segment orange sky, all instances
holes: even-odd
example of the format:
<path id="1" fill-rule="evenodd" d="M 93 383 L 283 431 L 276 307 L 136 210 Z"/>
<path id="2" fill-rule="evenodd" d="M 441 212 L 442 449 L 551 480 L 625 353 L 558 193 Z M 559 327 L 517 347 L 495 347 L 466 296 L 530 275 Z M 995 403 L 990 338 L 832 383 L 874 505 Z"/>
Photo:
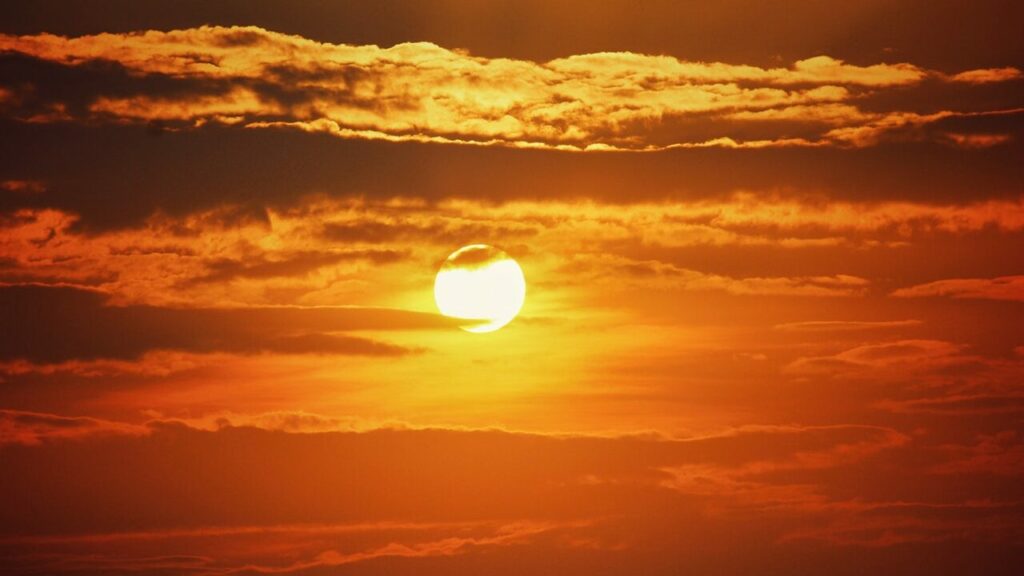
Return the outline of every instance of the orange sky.
<path id="1" fill-rule="evenodd" d="M 176 6 L 48 1 L 0 8 L 0 489 L 0 572 L 7 574 L 866 574 L 1016 574 L 1024 561 L 1024 77 L 1023 10 L 1015 2 L 863 2 L 840 7 L 800 0 L 766 7 L 758 2 L 423 2 L 183 2 Z M 474 242 L 499 246 L 519 262 L 528 282 L 526 304 L 514 322 L 491 334 L 469 334 L 435 310 L 433 277 L 450 252 Z"/>

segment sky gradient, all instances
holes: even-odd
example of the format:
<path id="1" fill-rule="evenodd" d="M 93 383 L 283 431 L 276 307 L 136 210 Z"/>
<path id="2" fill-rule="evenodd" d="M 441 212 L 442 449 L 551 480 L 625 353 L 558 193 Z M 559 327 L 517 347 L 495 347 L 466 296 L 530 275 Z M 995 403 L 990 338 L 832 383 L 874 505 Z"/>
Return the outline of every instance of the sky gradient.
<path id="1" fill-rule="evenodd" d="M 47 0 L 0 6 L 0 494 L 0 572 L 7 574 L 657 574 L 1017 574 L 1024 563 L 1024 47 L 1020 2 L 896 2 L 539 2 L 93 2 Z M 436 311 L 432 282 L 445 257 L 462 246 L 482 243 L 499 247 L 518 261 L 528 282 L 525 305 L 516 320 L 492 334 L 470 334 Z"/>

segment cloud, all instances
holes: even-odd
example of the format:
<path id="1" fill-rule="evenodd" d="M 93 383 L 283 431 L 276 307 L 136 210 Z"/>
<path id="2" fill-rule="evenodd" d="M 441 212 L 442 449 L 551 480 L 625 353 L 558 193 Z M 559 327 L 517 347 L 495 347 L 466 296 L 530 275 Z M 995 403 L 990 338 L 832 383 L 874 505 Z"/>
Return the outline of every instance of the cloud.
<path id="1" fill-rule="evenodd" d="M 5 151 L 0 161 L 13 179 L 41 181 L 47 188 L 39 194 L 0 194 L 0 215 L 29 210 L 57 209 L 73 216 L 72 230 L 95 232 L 143 226 L 156 215 L 179 218 L 232 205 L 242 210 L 225 224 L 241 223 L 240 215 L 291 207 L 313 192 L 339 201 L 359 198 L 382 202 L 401 196 L 432 202 L 455 198 L 491 204 L 517 200 L 556 200 L 568 204 L 583 199 L 618 205 L 711 200 L 725 201 L 740 191 L 761 199 L 783 196 L 812 196 L 808 208 L 832 199 L 831 209 L 852 219 L 843 223 L 854 228 L 858 211 L 869 221 L 888 219 L 889 213 L 974 213 L 1004 222 L 1021 211 L 1013 206 L 1021 194 L 1015 172 L 997 167 L 1011 166 L 1022 141 L 1015 139 L 1004 146 L 973 150 L 971 154 L 947 144 L 929 146 L 911 140 L 897 144 L 901 161 L 893 163 L 893 149 L 873 148 L 850 150 L 800 147 L 729 150 L 718 148 L 682 149 L 650 154 L 566 154 L 504 148 L 387 143 L 334 138 L 292 131 L 267 131 L 207 124 L 200 130 L 172 130 L 98 123 L 37 126 L 12 121 L 4 124 Z M 32 150 L 57 149 L 70 151 L 58 171 Z M 102 154 L 97 140 L 117 149 L 117 155 Z M 964 127 L 942 126 L 940 132 L 972 133 Z M 796 214 L 787 217 L 780 202 L 777 216 L 784 221 L 796 221 Z M 985 125 L 984 132 L 999 131 L 996 127 Z"/>
<path id="2" fill-rule="evenodd" d="M 936 243 L 987 242 L 1024 232 L 1024 210 L 1019 199 L 978 202 L 964 205 L 899 202 L 859 203 L 791 194 L 742 192 L 723 198 L 635 202 L 626 210 L 615 202 L 588 200 L 523 200 L 495 203 L 477 199 L 440 200 L 410 196 L 398 199 L 344 198 L 310 195 L 283 206 L 225 205 L 180 216 L 156 214 L 134 229 L 88 232 L 75 228 L 76 214 L 49 209 L 19 210 L 0 222 L 0 282 L 62 284 L 99 288 L 117 297 L 117 303 L 180 307 L 362 304 L 387 305 L 386 296 L 428 285 L 439 260 L 461 245 L 483 242 L 503 247 L 531 268 L 533 280 L 545 282 L 567 272 L 566 284 L 579 285 L 592 280 L 613 285 L 620 276 L 634 286 L 753 295 L 859 295 L 868 293 L 877 273 L 911 253 L 925 270 L 950 271 Z M 998 270 L 997 262 L 980 261 L 969 269 L 976 271 Z M 389 295 L 373 288 L 387 284 Z"/>
<path id="3" fill-rule="evenodd" d="M 964 346 L 945 341 L 920 339 L 913 339 L 861 345 L 832 355 L 798 358 L 785 367 L 787 373 L 802 375 L 831 375 L 856 374 L 868 371 L 894 370 L 907 374 L 914 372 L 933 370 L 939 367 L 972 362 L 975 358 L 963 354 Z"/>
<path id="4" fill-rule="evenodd" d="M 549 68 L 576 76 L 593 74 L 620 81 L 634 76 L 654 85 L 679 79 L 700 83 L 755 82 L 784 85 L 797 84 L 886 86 L 917 83 L 926 73 L 911 64 L 882 64 L 864 67 L 848 64 L 828 56 L 818 56 L 795 62 L 791 68 L 764 69 L 754 66 L 732 65 L 721 63 L 688 62 L 665 56 L 650 56 L 628 53 L 597 53 L 570 57 L 549 62 Z"/>
<path id="5" fill-rule="evenodd" d="M 994 278 L 968 278 L 940 280 L 899 289 L 892 293 L 893 297 L 910 298 L 947 296 L 954 298 L 1019 301 L 1024 301 L 1024 276 L 1006 276 Z"/>
<path id="6" fill-rule="evenodd" d="M 755 66 L 682 61 L 669 56 L 653 56 L 623 52 L 586 54 L 553 60 L 543 65 L 524 60 L 480 58 L 425 42 L 399 44 L 389 48 L 323 43 L 298 36 L 278 33 L 255 27 L 229 27 L 204 26 L 185 30 L 162 31 L 152 30 L 129 34 L 102 34 L 72 38 L 48 34 L 18 36 L 0 35 L 0 48 L 48 60 L 78 64 L 96 60 L 113 61 L 138 72 L 214 77 L 240 77 L 259 78 L 270 74 L 279 76 L 312 71 L 331 78 L 336 73 L 349 71 L 351 66 L 402 68 L 411 65 L 421 66 L 428 72 L 435 69 L 452 69 L 488 77 L 516 80 L 515 87 L 533 80 L 510 78 L 509 72 L 573 79 L 594 75 L 613 83 L 639 78 L 656 87 L 661 82 L 677 83 L 681 81 L 716 84 L 738 81 L 762 82 L 768 84 L 850 84 L 872 86 L 911 84 L 921 80 L 926 72 L 910 64 L 881 64 L 863 67 L 849 64 L 827 56 L 818 56 L 798 61 L 790 68 L 763 69 Z"/>
<path id="7" fill-rule="evenodd" d="M 850 104 L 859 91 L 918 85 L 925 79 L 947 77 L 908 63 L 855 65 L 824 55 L 798 60 L 788 67 L 766 68 L 744 64 L 684 61 L 673 57 L 620 52 L 581 54 L 544 62 L 475 56 L 425 42 L 397 44 L 391 47 L 323 43 L 257 28 L 204 26 L 182 30 L 90 35 L 73 38 L 53 35 L 0 35 L 0 50 L 48 63 L 51 69 L 44 75 L 24 70 L 28 63 L 15 68 L 25 79 L 6 88 L 13 116 L 32 123 L 73 119 L 152 122 L 195 127 L 211 122 L 260 128 L 288 126 L 347 138 L 588 151 L 661 150 L 676 147 L 874 146 L 889 131 L 925 125 L 962 112 L 947 110 L 929 115 L 897 110 L 867 113 Z M 687 138 L 693 118 L 741 125 L 769 120 L 803 124 L 808 137 L 791 137 L 786 129 L 759 138 L 731 129 L 700 139 Z M 77 82 L 82 91 L 71 95 L 57 87 L 34 88 L 61 75 L 81 76 L 82 72 L 116 76 L 116 82 Z M 952 81 L 974 83 L 1013 79 L 1014 68 L 967 71 L 950 77 Z M 825 132 L 812 127 L 822 123 L 833 127 Z"/>
<path id="8" fill-rule="evenodd" d="M 88 443 L 46 442 L 9 455 L 25 474 L 1 479 L 7 494 L 22 494 L 32 473 L 44 474 L 55 459 L 63 463 L 61 474 L 70 480 L 43 493 L 24 494 L 29 500 L 0 512 L 7 523 L 36 508 L 39 514 L 20 533 L 67 533 L 68 525 L 85 523 L 93 530 L 121 530 L 129 526 L 165 529 L 177 509 L 197 511 L 190 523 L 232 526 L 247 518 L 252 522 L 376 521 L 410 517 L 480 521 L 510 516 L 558 521 L 572 521 L 631 510 L 629 501 L 589 497 L 558 503 L 560 496 L 596 481 L 633 484 L 655 490 L 668 478 L 662 469 L 687 463 L 747 469 L 748 474 L 783 468 L 829 468 L 904 442 L 901 435 L 885 428 L 854 426 L 750 426 L 711 435 L 677 439 L 651 436 L 621 437 L 512 433 L 495 430 L 418 429 L 380 429 L 357 432 L 326 431 L 294 433 L 279 430 L 226 426 L 204 431 L 175 421 L 155 420 L 146 425 L 124 425 L 129 433 L 90 436 Z M 131 483 L 145 489 L 124 493 L 102 491 L 75 506 L 102 509 L 101 518 L 57 517 L 64 504 L 98 475 L 122 477 L 115 485 Z M 164 491 L 195 472 L 211 483 L 192 490 L 168 490 L 175 508 L 144 506 L 149 491 Z M 81 427 L 80 419 L 17 412 L 13 425 L 32 427 L 37 420 Z M 264 497 L 273 491 L 292 504 L 283 509 Z M 359 494 L 365 505 L 353 507 L 348 495 Z M 239 476 L 251 479 L 225 493 Z M 207 505 L 222 498 L 229 507 Z M 280 457 L 290 462 L 289 467 L 277 467 Z M 168 475 L 153 475 L 153 470 L 166 470 Z M 254 450 L 262 457 L 250 459 Z M 451 465 L 460 461 L 473 466 Z"/>
<path id="9" fill-rule="evenodd" d="M 884 457 L 913 473 L 920 464 L 901 455 L 912 438 L 889 428 L 868 426 L 747 426 L 690 438 L 573 436 L 444 429 L 295 433 L 226 426 L 209 432 L 170 422 L 152 422 L 146 435 L 95 436 L 81 442 L 47 442 L 4 454 L 23 474 L 0 477 L 0 487 L 15 497 L 0 513 L 5 525 L 20 529 L 0 535 L 0 548 L 8 558 L 39 567 L 42 561 L 54 571 L 91 567 L 105 572 L 138 567 L 217 573 L 290 573 L 390 558 L 411 561 L 411 571 L 430 571 L 429 558 L 459 558 L 471 562 L 499 561 L 502 548 L 515 547 L 513 554 L 574 557 L 574 550 L 591 555 L 614 553 L 634 563 L 675 557 L 683 550 L 689 558 L 704 558 L 699 550 L 726 544 L 808 540 L 818 537 L 800 528 L 845 524 L 858 527 L 859 537 L 836 539 L 839 546 L 886 546 L 911 539 L 922 530 L 943 541 L 969 537 L 996 543 L 1015 527 L 995 527 L 991 520 L 1008 509 L 992 504 L 949 524 L 934 511 L 963 509 L 950 503 L 888 499 L 848 500 L 841 479 L 871 470 L 885 477 L 893 473 Z M 677 535 L 704 532 L 699 545 L 680 543 Z M 888 532 L 871 519 L 890 519 Z M 158 506 L 148 497 L 154 492 L 163 495 Z M 186 523 L 179 518 L 180 510 L 191 510 Z M 737 530 L 736 525 L 756 526 L 755 531 Z M 442 573 L 461 573 L 448 563 Z"/>
<path id="10" fill-rule="evenodd" d="M 899 15 L 878 26 L 885 10 L 875 3 L 834 6 L 797 2 L 784 11 L 773 10 L 752 0 L 730 0 L 715 10 L 660 0 L 650 10 L 632 11 L 629 0 L 612 0 L 588 10 L 568 9 L 538 0 L 526 0 L 522 3 L 472 4 L 457 2 L 418 6 L 386 3 L 387 18 L 381 18 L 380 9 L 353 2 L 318 4 L 297 10 L 285 0 L 268 0 L 257 12 L 245 1 L 228 0 L 216 7 L 197 2 L 187 11 L 164 10 L 128 11 L 131 1 L 117 0 L 102 15 L 76 5 L 57 12 L 51 8 L 60 2 L 48 1 L 5 9 L 6 30 L 24 32 L 46 31 L 74 35 L 99 31 L 162 30 L 212 23 L 248 22 L 269 28 L 287 21 L 288 29 L 320 41 L 390 45 L 413 38 L 431 38 L 443 45 L 466 47 L 475 53 L 544 61 L 569 54 L 580 54 L 619 46 L 650 54 L 683 54 L 699 61 L 731 61 L 772 63 L 774 58 L 797 59 L 821 52 L 823 46 L 852 61 L 876 61 L 879 57 L 918 60 L 945 67 L 968 67 L 1013 61 L 1020 43 L 1013 33 L 1022 11 L 1015 5 L 981 4 L 966 13 L 956 2 L 944 1 L 907 4 Z M 516 8 L 515 29 L 490 24 L 504 21 L 512 7 Z M 936 38 L 948 38 L 949 42 L 934 42 Z"/>
<path id="11" fill-rule="evenodd" d="M 903 501 L 876 503 L 851 503 L 846 507 L 852 512 L 826 522 L 824 526 L 794 530 L 782 538 L 781 542 L 807 541 L 825 543 L 832 546 L 852 546 L 863 550 L 926 545 L 955 546 L 963 540 L 984 541 L 1012 541 L 1010 534 L 1021 526 L 1017 519 L 1023 507 L 1020 501 L 997 502 L 983 500 L 952 503 L 907 502 Z M 966 532 L 968 536 L 955 536 L 958 530 Z"/>
<path id="12" fill-rule="evenodd" d="M 334 567 L 363 562 L 380 558 L 421 558 L 439 556 L 449 556 L 465 553 L 467 549 L 527 544 L 532 537 L 551 530 L 552 526 L 524 523 L 500 528 L 494 535 L 482 537 L 453 537 L 408 545 L 394 542 L 380 547 L 362 552 L 348 553 L 332 550 L 322 552 L 310 560 L 303 560 L 281 566 L 257 566 L 247 565 L 224 573 L 258 573 L 262 574 L 293 573 L 324 567 Z"/>
<path id="13" fill-rule="evenodd" d="M 0 375 L 14 376 L 35 375 L 58 377 L 71 375 L 89 378 L 109 377 L 121 375 L 133 375 L 143 377 L 163 377 L 193 369 L 203 364 L 204 359 L 195 354 L 162 350 L 144 353 L 136 358 L 124 360 L 105 358 L 86 360 L 68 360 L 42 364 L 23 359 L 0 361 Z M 205 360 L 214 361 L 220 360 L 216 354 L 209 354 Z"/>
<path id="14" fill-rule="evenodd" d="M 7 444 L 37 445 L 45 441 L 60 440 L 82 440 L 96 437 L 114 435 L 140 435 L 148 433 L 148 429 L 143 426 L 88 417 L 71 417 L 42 413 L 14 410 L 0 409 L 0 447 Z"/>
<path id="15" fill-rule="evenodd" d="M 407 431 L 429 429 L 415 426 L 405 421 L 351 417 L 330 416 L 299 410 L 280 410 L 265 412 L 237 412 L 227 410 L 203 413 L 197 416 L 170 416 L 149 408 L 140 412 L 148 419 L 141 423 L 132 423 L 82 416 L 71 417 L 41 412 L 2 409 L 0 413 L 2 433 L 0 443 L 35 445 L 45 441 L 58 441 L 119 434 L 142 435 L 171 426 L 184 426 L 191 430 L 216 432 L 233 428 L 246 428 L 294 434 L 313 434 L 333 432 L 354 433 L 385 429 Z"/>
<path id="16" fill-rule="evenodd" d="M 407 255 L 402 252 L 393 250 L 351 250 L 349 251 L 323 252 L 306 251 L 293 254 L 282 260 L 272 260 L 264 256 L 253 256 L 244 260 L 227 258 L 215 260 L 206 264 L 207 273 L 189 280 L 185 283 L 225 282 L 240 278 L 259 279 L 302 276 L 331 265 L 344 261 L 361 260 L 379 264 L 391 263 L 402 260 Z"/>
<path id="17" fill-rule="evenodd" d="M 919 326 L 923 324 L 920 320 L 867 321 L 856 321 L 838 320 L 836 321 L 808 321 L 788 323 L 776 325 L 774 329 L 785 331 L 808 332 L 854 332 L 887 329 L 895 329 Z"/>
<path id="18" fill-rule="evenodd" d="M 1009 394 L 1002 395 L 994 394 L 955 394 L 946 396 L 905 400 L 889 400 L 878 403 L 884 409 L 904 413 L 917 413 L 956 416 L 962 416 L 1024 413 L 1024 396 Z"/>
<path id="19" fill-rule="evenodd" d="M 355 330 L 421 329 L 451 326 L 446 320 L 429 314 L 370 308 L 311 308 L 179 309 L 148 306 L 107 306 L 101 293 L 73 288 L 24 285 L 20 286 L 0 286 L 0 312 L 7 327 L 0 358 L 48 364 L 76 360 L 111 359 L 137 359 L 150 350 L 173 350 L 197 353 L 223 352 L 249 354 L 264 352 L 284 354 L 346 354 L 392 356 L 410 353 L 409 349 L 360 337 L 337 335 L 338 331 Z"/>
<path id="20" fill-rule="evenodd" d="M 1020 79 L 1023 75 L 1019 69 L 1012 67 L 1003 67 L 1001 68 L 991 68 L 971 70 L 958 73 L 950 77 L 950 81 L 974 84 L 981 84 L 1001 82 Z"/>
<path id="21" fill-rule="evenodd" d="M 1012 138 L 1010 134 L 964 134 L 952 132 L 945 133 L 950 141 L 957 146 L 965 148 L 985 148 L 1006 143 Z"/>
<path id="22" fill-rule="evenodd" d="M 905 541 L 977 541 L 995 545 L 1014 533 L 1021 523 L 998 521 L 1014 511 L 1011 498 L 985 501 L 985 484 L 962 483 L 953 501 L 927 499 L 931 486 L 955 475 L 929 468 L 939 463 L 974 456 L 974 451 L 938 450 L 936 459 L 907 458 L 907 449 L 924 440 L 886 427 L 851 425 L 808 426 L 788 425 L 745 426 L 694 437 L 549 435 L 466 429 L 378 429 L 361 432 L 330 431 L 319 426 L 325 418 L 305 414 L 318 422 L 304 433 L 226 425 L 206 430 L 171 421 L 151 421 L 143 433 L 95 434 L 75 442 L 54 438 L 34 445 L 2 448 L 5 460 L 21 473 L 0 476 L 0 488 L 13 498 L 0 512 L 1 525 L 18 527 L 0 532 L 0 548 L 10 567 L 47 567 L 49 572 L 165 569 L 177 573 L 304 573 L 356 563 L 370 569 L 385 559 L 388 573 L 474 573 L 482 566 L 501 566 L 517 557 L 517 569 L 556 554 L 571 566 L 581 558 L 664 567 L 651 573 L 674 573 L 662 563 L 679 555 L 718 565 L 707 548 L 762 545 L 789 546 L 803 558 L 815 550 L 802 543 L 826 538 L 837 545 L 832 556 L 851 546 L 884 549 Z M 899 478 L 913 477 L 916 498 L 903 498 Z M 64 417 L 36 414 L 47 421 L 63 421 Z M 851 485 L 866 497 L 849 497 Z"/>
<path id="23" fill-rule="evenodd" d="M 571 532 L 582 524 L 519 521 L 515 522 L 394 522 L 255 525 L 114 532 L 110 533 L 0 538 L 0 547 L 16 551 L 9 561 L 10 565 L 45 569 L 58 573 L 88 571 L 151 573 L 169 571 L 179 574 L 256 574 L 307 573 L 321 568 L 370 563 L 378 559 L 399 558 L 413 559 L 462 555 L 503 547 L 527 545 L 545 533 Z M 48 550 L 46 557 L 17 554 L 19 547 Z M 260 541 L 271 537 L 275 543 L 272 550 L 260 551 Z M 156 554 L 158 549 L 183 551 L 177 554 Z"/>
<path id="24" fill-rule="evenodd" d="M 1016 477 L 1024 476 L 1024 445 L 1017 430 L 1007 430 L 996 433 L 980 435 L 975 444 L 966 446 L 958 445 L 949 445 L 942 447 L 950 459 L 933 467 L 932 473 L 956 475 L 974 474 Z"/>
<path id="25" fill-rule="evenodd" d="M 846 125 L 829 130 L 826 135 L 835 141 L 858 147 L 873 146 L 888 138 L 917 140 L 934 139 L 940 140 L 944 139 L 960 147 L 983 147 L 992 146 L 1008 142 L 1012 137 L 1008 134 L 951 134 L 947 132 L 939 132 L 939 139 L 930 134 L 933 125 L 939 125 L 952 119 L 975 119 L 996 116 L 1019 117 L 1024 111 L 1021 107 L 1008 109 L 972 112 L 944 110 L 927 114 L 903 111 L 872 115 L 862 123 L 854 125 Z"/>
<path id="26" fill-rule="evenodd" d="M 639 260 L 608 254 L 575 255 L 561 268 L 560 273 L 578 279 L 586 277 L 588 282 L 601 281 L 611 288 L 621 289 L 638 285 L 663 289 L 677 289 L 689 291 L 722 291 L 733 295 L 750 296 L 754 295 L 836 297 L 855 296 L 863 294 L 870 282 L 863 278 L 847 275 L 792 277 L 759 277 L 735 278 L 682 268 L 670 263 L 653 260 Z"/>
<path id="27" fill-rule="evenodd" d="M 35 181 L 13 180 L 4 180 L 0 182 L 0 190 L 11 193 L 37 193 L 44 190 L 42 183 Z"/>
<path id="28" fill-rule="evenodd" d="M 242 413 L 229 411 L 206 413 L 199 417 L 168 417 L 156 411 L 150 411 L 146 413 L 153 418 L 152 422 L 159 424 L 174 423 L 183 424 L 193 429 L 215 431 L 231 427 L 242 427 L 291 433 L 358 432 L 365 432 L 383 428 L 387 429 L 402 430 L 416 428 L 405 422 L 374 420 L 352 417 L 331 417 L 299 410 L 295 411 L 279 411 L 256 413 Z"/>

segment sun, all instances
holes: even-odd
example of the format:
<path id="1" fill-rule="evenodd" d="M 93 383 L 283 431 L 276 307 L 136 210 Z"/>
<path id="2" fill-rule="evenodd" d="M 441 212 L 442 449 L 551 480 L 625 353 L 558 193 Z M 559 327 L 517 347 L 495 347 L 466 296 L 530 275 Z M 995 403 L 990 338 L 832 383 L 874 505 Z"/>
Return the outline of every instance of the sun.
<path id="1" fill-rule="evenodd" d="M 435 300 L 440 313 L 446 316 L 471 321 L 460 327 L 468 332 L 485 333 L 500 329 L 514 319 L 524 304 L 526 292 L 525 277 L 519 264 L 500 249 L 485 244 L 476 244 L 463 247 L 454 252 L 445 260 L 437 274 L 434 287 Z"/>

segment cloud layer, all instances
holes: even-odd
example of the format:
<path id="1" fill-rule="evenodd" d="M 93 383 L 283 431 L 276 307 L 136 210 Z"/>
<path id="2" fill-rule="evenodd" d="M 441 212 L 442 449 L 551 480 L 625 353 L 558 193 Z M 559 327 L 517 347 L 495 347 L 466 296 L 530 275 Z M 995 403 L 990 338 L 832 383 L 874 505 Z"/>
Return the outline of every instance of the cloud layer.
<path id="1" fill-rule="evenodd" d="M 444 574 L 793 574 L 1015 574 L 1024 563 L 1024 479 L 1020 246 L 1024 240 L 1024 86 L 1019 3 L 926 1 L 771 4 L 750 0 L 575 3 L 532 0 L 295 3 L 185 0 L 171 4 L 39 2 L 0 5 L 0 517 L 0 571 L 4 574 Z M 520 262 L 528 282 L 526 304 L 511 325 L 486 336 L 467 334 L 436 314 L 431 288 L 437 268 L 456 248 L 478 242 L 500 247 Z"/>
<path id="2" fill-rule="evenodd" d="M 59 363 L 72 360 L 137 359 L 148 351 L 171 350 L 199 353 L 226 352 L 248 354 L 258 353 L 309 354 L 397 355 L 412 352 L 400 347 L 353 336 L 339 335 L 342 331 L 432 328 L 450 328 L 452 323 L 439 316 L 394 310 L 347 308 L 317 308 L 181 309 L 140 306 L 106 306 L 100 293 L 62 287 L 21 285 L 0 287 L 0 316 L 9 328 L 2 343 L 0 360 L 25 360 L 37 363 Z"/>
<path id="3" fill-rule="evenodd" d="M 6 566 L 17 573 L 33 566 L 58 571 L 172 571 L 183 574 L 306 573 L 349 565 L 400 572 L 464 572 L 481 565 L 502 567 L 507 552 L 520 568 L 556 555 L 568 570 L 585 570 L 590 561 L 609 562 L 614 572 L 626 565 L 644 565 L 653 573 L 672 573 L 682 552 L 738 546 L 792 553 L 823 553 L 813 542 L 826 541 L 839 554 L 875 555 L 887 546 L 951 540 L 967 529 L 976 536 L 966 549 L 1015 538 L 1020 529 L 1018 489 L 986 501 L 970 501 L 971 491 L 954 500 L 904 499 L 877 477 L 869 483 L 870 498 L 850 499 L 843 476 L 871 469 L 893 478 L 908 466 L 958 466 L 972 478 L 986 474 L 971 452 L 936 451 L 926 463 L 900 464 L 910 436 L 871 426 L 749 427 L 705 437 L 678 439 L 648 438 L 554 437 L 493 431 L 377 430 L 364 433 L 279 433 L 227 426 L 215 431 L 201 431 L 178 424 L 153 422 L 145 434 L 131 433 L 74 441 L 56 432 L 34 447 L 0 449 L 23 474 L 2 479 L 4 493 L 17 496 L 1 513 L 4 530 L 0 537 Z M 710 556 L 700 561 L 707 569 L 753 567 L 759 562 L 747 555 Z M 17 428 L 35 426 L 30 419 L 70 423 L 76 419 L 9 413 Z M 816 518 L 814 530 L 792 524 L 793 517 Z M 737 522 L 751 527 L 740 531 L 722 529 Z M 895 564 L 915 572 L 912 562 Z"/>
<path id="4" fill-rule="evenodd" d="M 1020 71 L 1012 67 L 970 70 L 948 75 L 905 63 L 858 66 L 827 56 L 814 56 L 777 68 L 717 62 L 698 62 L 626 52 L 582 54 L 540 63 L 523 60 L 478 57 L 423 42 L 383 47 L 324 43 L 253 27 L 203 27 L 186 30 L 107 34 L 71 38 L 52 35 L 0 36 L 0 50 L 13 54 L 4 61 L 14 81 L 2 88 L 7 115 L 29 122 L 75 121 L 166 122 L 181 126 L 200 126 L 208 122 L 256 127 L 290 127 L 348 138 L 580 150 L 656 150 L 677 147 L 871 146 L 893 135 L 898 138 L 942 139 L 956 146 L 990 146 L 1005 142 L 1011 135 L 929 130 L 944 120 L 991 114 L 1021 115 L 1019 107 L 977 110 L 945 109 L 928 113 L 857 105 L 878 91 L 921 84 L 924 80 L 980 85 L 1020 81 Z M 65 87 L 71 82 L 81 86 L 72 96 Z M 108 79 L 101 85 L 86 79 L 98 76 Z"/>

